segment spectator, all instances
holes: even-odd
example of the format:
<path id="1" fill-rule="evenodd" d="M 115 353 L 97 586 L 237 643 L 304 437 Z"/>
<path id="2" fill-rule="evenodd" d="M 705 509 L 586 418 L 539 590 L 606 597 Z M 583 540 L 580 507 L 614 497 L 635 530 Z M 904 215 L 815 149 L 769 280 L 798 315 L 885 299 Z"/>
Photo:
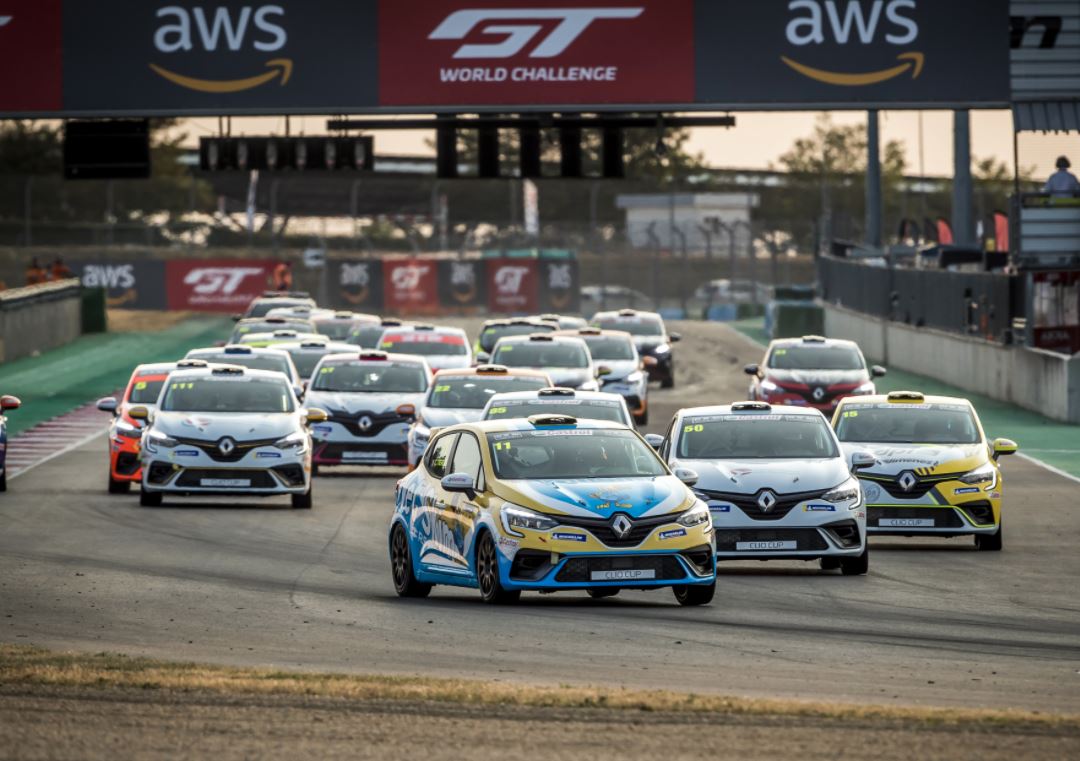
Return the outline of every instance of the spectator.
<path id="1" fill-rule="evenodd" d="M 1068 171 L 1071 165 L 1069 159 L 1065 156 L 1059 156 L 1056 162 L 1057 172 L 1050 176 L 1042 191 L 1050 194 L 1056 198 L 1067 198 L 1080 194 L 1080 182 L 1075 175 Z"/>
<path id="2" fill-rule="evenodd" d="M 46 269 L 40 265 L 37 257 L 33 257 L 26 270 L 26 285 L 34 285 L 46 282 L 48 279 L 48 273 Z"/>
<path id="3" fill-rule="evenodd" d="M 292 273 L 292 263 L 288 261 L 284 261 L 276 265 L 272 272 L 273 284 L 273 289 L 279 291 L 291 291 L 293 282 Z"/>
<path id="4" fill-rule="evenodd" d="M 60 256 L 57 256 L 51 267 L 51 280 L 61 280 L 74 277 L 74 273 L 66 264 Z"/>

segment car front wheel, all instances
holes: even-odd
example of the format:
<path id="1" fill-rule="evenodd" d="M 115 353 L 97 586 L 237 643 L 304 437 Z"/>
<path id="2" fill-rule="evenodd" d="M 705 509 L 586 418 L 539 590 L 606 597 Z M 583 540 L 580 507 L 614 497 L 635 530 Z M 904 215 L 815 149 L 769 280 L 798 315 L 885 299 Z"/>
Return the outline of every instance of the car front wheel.
<path id="1" fill-rule="evenodd" d="M 683 606 L 698 606 L 707 604 L 711 602 L 714 596 L 716 585 L 714 580 L 711 584 L 705 585 L 681 585 L 672 587 L 677 602 Z"/>
<path id="2" fill-rule="evenodd" d="M 1003 525 L 999 524 L 998 530 L 993 534 L 979 534 L 975 536 L 975 544 L 978 551 L 1001 551 L 1003 547 Z"/>
<path id="3" fill-rule="evenodd" d="M 141 487 L 140 492 L 140 505 L 144 507 L 157 507 L 162 505 L 163 501 L 163 494 L 159 492 L 150 492 Z"/>
<path id="4" fill-rule="evenodd" d="M 122 481 L 115 479 L 110 476 L 108 483 L 108 493 L 113 494 L 125 494 L 130 491 L 131 483 L 130 481 Z"/>
<path id="5" fill-rule="evenodd" d="M 495 540 L 490 532 L 485 532 L 481 537 L 476 554 L 476 571 L 479 589 L 483 601 L 490 604 L 512 604 L 520 598 L 520 591 L 514 590 L 506 590 L 501 584 Z"/>
<path id="6" fill-rule="evenodd" d="M 843 575 L 864 575 L 868 572 L 869 556 L 868 544 L 866 544 L 863 551 L 859 556 L 849 557 L 844 557 L 840 559 L 840 568 Z"/>

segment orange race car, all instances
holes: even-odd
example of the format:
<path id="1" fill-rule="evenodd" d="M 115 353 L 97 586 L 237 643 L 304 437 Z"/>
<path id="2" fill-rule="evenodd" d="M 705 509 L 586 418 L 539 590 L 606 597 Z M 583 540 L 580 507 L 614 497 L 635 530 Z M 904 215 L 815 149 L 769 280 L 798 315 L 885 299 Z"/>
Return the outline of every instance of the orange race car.
<path id="1" fill-rule="evenodd" d="M 168 376 L 178 365 L 174 362 L 140 365 L 136 367 L 119 402 L 113 397 L 104 397 L 97 402 L 98 409 L 113 414 L 114 418 L 109 429 L 109 463 L 108 492 L 115 494 L 128 492 L 133 482 L 137 483 L 141 480 L 140 447 L 142 432 L 142 422 L 134 420 L 128 415 L 128 409 L 137 405 L 154 409 L 161 389 Z"/>

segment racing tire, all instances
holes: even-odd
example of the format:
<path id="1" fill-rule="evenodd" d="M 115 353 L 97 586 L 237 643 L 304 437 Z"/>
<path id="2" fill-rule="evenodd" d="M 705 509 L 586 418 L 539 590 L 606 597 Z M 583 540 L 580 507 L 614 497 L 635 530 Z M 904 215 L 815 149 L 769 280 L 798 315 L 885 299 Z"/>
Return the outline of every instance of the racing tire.
<path id="1" fill-rule="evenodd" d="M 145 507 L 157 507 L 162 505 L 163 501 L 163 494 L 159 492 L 150 492 L 140 487 L 140 506 Z"/>
<path id="2" fill-rule="evenodd" d="M 314 477 L 319 475 L 319 464 L 313 463 L 311 467 L 311 475 Z"/>
<path id="3" fill-rule="evenodd" d="M 637 426 L 642 427 L 647 426 L 649 421 L 649 414 L 647 408 L 646 411 L 639 415 L 634 415 L 634 420 Z"/>
<path id="4" fill-rule="evenodd" d="M 293 509 L 311 509 L 313 502 L 311 485 L 305 493 L 291 495 L 291 505 Z"/>
<path id="5" fill-rule="evenodd" d="M 993 534 L 979 534 L 975 536 L 975 546 L 978 551 L 1001 551 L 1003 547 L 1003 524 L 999 523 L 998 531 Z"/>
<path id="6" fill-rule="evenodd" d="M 822 557 L 820 560 L 820 568 L 825 571 L 841 569 L 841 564 L 840 559 L 835 557 Z"/>
<path id="7" fill-rule="evenodd" d="M 600 599 L 617 596 L 621 590 L 617 588 L 593 588 L 586 590 L 589 596 L 594 599 Z"/>
<path id="8" fill-rule="evenodd" d="M 661 388 L 665 389 L 669 389 L 674 387 L 675 383 L 674 378 L 674 370 L 672 367 L 671 373 L 667 376 L 662 379 L 660 384 Z"/>
<path id="9" fill-rule="evenodd" d="M 391 535 L 391 545 L 390 550 L 392 575 L 396 593 L 399 597 L 412 598 L 421 598 L 428 597 L 433 585 L 418 582 L 414 574 L 409 547 L 408 539 L 404 530 L 400 525 L 395 525 Z"/>
<path id="10" fill-rule="evenodd" d="M 868 543 L 864 546 L 864 550 L 859 556 L 851 557 L 843 557 L 839 559 L 841 572 L 843 576 L 864 575 L 868 573 L 869 561 L 869 549 Z"/>
<path id="11" fill-rule="evenodd" d="M 113 494 L 125 494 L 130 492 L 131 485 L 131 481 L 120 481 L 115 479 L 110 476 L 108 482 L 108 493 Z"/>
<path id="12" fill-rule="evenodd" d="M 0 475 L 0 492 L 7 492 L 6 473 L 6 468 Z"/>
<path id="13" fill-rule="evenodd" d="M 716 585 L 715 580 L 711 584 L 705 585 L 683 585 L 673 586 L 673 590 L 676 601 L 682 606 L 698 606 L 710 603 L 714 597 Z"/>
<path id="14" fill-rule="evenodd" d="M 480 538 L 476 552 L 476 574 L 481 597 L 485 603 L 494 604 L 512 604 L 518 601 L 522 592 L 518 590 L 507 590 L 502 587 L 499 575 L 498 554 L 494 538 L 490 532 L 485 531 Z"/>

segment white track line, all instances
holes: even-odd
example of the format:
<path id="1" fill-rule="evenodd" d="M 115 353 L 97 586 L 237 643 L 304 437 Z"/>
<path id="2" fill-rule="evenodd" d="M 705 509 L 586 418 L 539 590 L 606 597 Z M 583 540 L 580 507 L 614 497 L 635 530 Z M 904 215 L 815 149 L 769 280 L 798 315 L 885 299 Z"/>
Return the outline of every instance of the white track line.
<path id="1" fill-rule="evenodd" d="M 68 453 L 83 446 L 106 432 L 108 428 L 107 424 L 96 432 L 86 436 L 68 445 L 8 476 L 9 480 L 13 480 L 21 476 L 37 467 L 58 457 Z"/>
<path id="2" fill-rule="evenodd" d="M 1029 455 L 1017 451 L 1016 455 L 1025 460 L 1043 468 L 1057 475 L 1080 484 L 1080 478 Z"/>

